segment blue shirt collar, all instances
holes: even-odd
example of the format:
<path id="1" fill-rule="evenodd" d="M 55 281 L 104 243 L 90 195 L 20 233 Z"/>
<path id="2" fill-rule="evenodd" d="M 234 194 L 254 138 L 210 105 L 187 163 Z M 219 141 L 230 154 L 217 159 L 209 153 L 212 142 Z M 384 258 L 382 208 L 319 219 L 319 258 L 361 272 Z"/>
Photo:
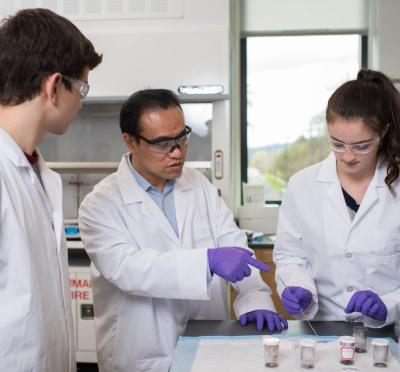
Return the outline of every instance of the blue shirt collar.
<path id="1" fill-rule="evenodd" d="M 135 169 L 131 163 L 130 154 L 128 154 L 130 153 L 126 154 L 126 160 L 130 169 L 134 176 L 136 181 L 141 188 L 146 192 L 151 191 L 156 191 L 160 193 L 161 193 L 158 189 L 153 186 Z M 175 182 L 175 180 L 168 180 L 166 184 L 162 193 L 163 194 L 167 193 L 173 189 Z"/>

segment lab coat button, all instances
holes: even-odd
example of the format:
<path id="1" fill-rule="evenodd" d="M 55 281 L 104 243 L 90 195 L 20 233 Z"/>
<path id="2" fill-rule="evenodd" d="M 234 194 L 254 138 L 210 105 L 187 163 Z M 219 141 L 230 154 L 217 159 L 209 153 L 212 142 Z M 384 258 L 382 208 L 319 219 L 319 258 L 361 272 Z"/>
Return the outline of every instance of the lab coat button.
<path id="1" fill-rule="evenodd" d="M 345 257 L 348 258 L 352 258 L 352 254 L 348 252 L 348 253 L 345 254 Z"/>
<path id="2" fill-rule="evenodd" d="M 347 289 L 348 292 L 350 292 L 354 291 L 354 287 L 350 286 L 348 286 Z"/>

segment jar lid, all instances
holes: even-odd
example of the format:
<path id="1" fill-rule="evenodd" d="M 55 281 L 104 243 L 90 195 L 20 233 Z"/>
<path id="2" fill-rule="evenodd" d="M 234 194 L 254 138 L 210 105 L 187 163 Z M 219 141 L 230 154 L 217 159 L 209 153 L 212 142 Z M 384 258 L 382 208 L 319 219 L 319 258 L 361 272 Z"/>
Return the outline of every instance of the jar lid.
<path id="1" fill-rule="evenodd" d="M 301 346 L 310 347 L 315 347 L 316 343 L 316 340 L 307 338 L 306 339 L 302 339 L 300 340 L 300 344 Z"/>
<path id="2" fill-rule="evenodd" d="M 352 336 L 342 336 L 339 338 L 339 342 L 346 344 L 354 344 L 355 342 L 355 338 Z"/>
<path id="3" fill-rule="evenodd" d="M 381 338 L 374 338 L 373 340 L 372 338 L 372 342 L 371 340 L 372 345 L 383 346 L 387 346 L 389 345 L 389 341 L 387 339 Z"/>
<path id="4" fill-rule="evenodd" d="M 266 345 L 279 345 L 280 341 L 278 338 L 268 337 L 264 337 L 263 339 L 263 343 Z"/>

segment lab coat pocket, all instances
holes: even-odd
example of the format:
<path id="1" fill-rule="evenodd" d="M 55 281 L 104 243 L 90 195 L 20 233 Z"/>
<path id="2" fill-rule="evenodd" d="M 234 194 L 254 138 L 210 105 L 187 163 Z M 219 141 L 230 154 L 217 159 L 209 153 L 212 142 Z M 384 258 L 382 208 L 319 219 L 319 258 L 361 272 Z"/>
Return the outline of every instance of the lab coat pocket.
<path id="1" fill-rule="evenodd" d="M 394 238 L 396 239 L 390 239 L 385 242 L 381 250 L 370 250 L 368 257 L 368 275 L 367 280 L 369 287 L 377 292 L 378 294 L 383 295 L 400 288 L 400 239 Z"/>
<path id="2" fill-rule="evenodd" d="M 136 368 L 133 370 L 136 372 L 168 372 L 169 369 L 172 363 L 172 359 L 171 358 L 163 357 L 159 357 L 161 358 L 156 358 L 137 360 L 136 364 Z"/>

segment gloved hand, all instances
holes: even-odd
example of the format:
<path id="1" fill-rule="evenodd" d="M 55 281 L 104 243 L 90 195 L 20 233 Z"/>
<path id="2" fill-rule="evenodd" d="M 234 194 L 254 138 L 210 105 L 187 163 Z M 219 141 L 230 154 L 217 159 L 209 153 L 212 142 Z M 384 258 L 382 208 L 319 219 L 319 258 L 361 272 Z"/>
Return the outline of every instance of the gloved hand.
<path id="1" fill-rule="evenodd" d="M 312 295 L 309 290 L 301 287 L 293 286 L 287 286 L 283 291 L 281 297 L 282 304 L 283 304 L 286 311 L 290 314 L 299 314 L 303 312 L 310 304 L 312 299 Z"/>
<path id="2" fill-rule="evenodd" d="M 385 321 L 387 316 L 387 310 L 386 306 L 380 298 L 375 292 L 368 290 L 364 290 L 355 292 L 346 307 L 344 311 L 347 313 L 360 312 L 364 315 L 376 320 L 381 321 Z"/>
<path id="3" fill-rule="evenodd" d="M 236 247 L 222 247 L 220 248 L 212 248 L 208 249 L 208 260 L 210 271 L 223 278 L 233 283 L 240 281 L 245 277 L 251 276 L 251 268 L 248 266 L 251 265 L 263 271 L 269 271 L 269 266 L 261 262 L 252 257 L 253 252 L 244 248 Z"/>
<path id="4" fill-rule="evenodd" d="M 279 315 L 275 312 L 269 310 L 263 309 L 265 310 L 256 310 L 240 315 L 239 319 L 241 326 L 245 326 L 249 322 L 256 322 L 256 326 L 258 331 L 262 331 L 265 323 L 268 331 L 276 331 L 274 330 L 280 331 L 284 328 L 288 328 L 288 324 L 286 319 Z"/>

